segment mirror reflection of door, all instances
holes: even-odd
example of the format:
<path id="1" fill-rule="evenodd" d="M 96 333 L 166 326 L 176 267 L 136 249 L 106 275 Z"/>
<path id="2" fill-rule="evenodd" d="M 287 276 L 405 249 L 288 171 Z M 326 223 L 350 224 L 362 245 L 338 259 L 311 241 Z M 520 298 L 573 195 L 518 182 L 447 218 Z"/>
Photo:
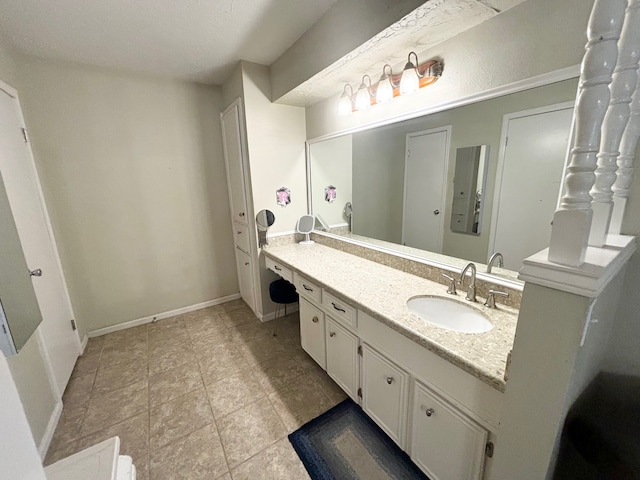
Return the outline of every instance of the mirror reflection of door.
<path id="1" fill-rule="evenodd" d="M 505 269 L 520 270 L 523 259 L 549 246 L 551 223 L 557 203 L 570 133 L 573 114 L 573 103 L 556 105 L 504 115 L 502 150 L 499 158 L 498 175 L 503 174 L 497 185 L 494 217 L 489 254 L 498 251 L 503 254 Z"/>
<path id="2" fill-rule="evenodd" d="M 442 252 L 442 235 L 444 220 L 445 191 L 451 132 L 451 126 L 446 126 L 420 132 L 411 133 L 406 136 L 406 149 L 402 237 L 402 241 L 404 245 L 438 253 Z"/>

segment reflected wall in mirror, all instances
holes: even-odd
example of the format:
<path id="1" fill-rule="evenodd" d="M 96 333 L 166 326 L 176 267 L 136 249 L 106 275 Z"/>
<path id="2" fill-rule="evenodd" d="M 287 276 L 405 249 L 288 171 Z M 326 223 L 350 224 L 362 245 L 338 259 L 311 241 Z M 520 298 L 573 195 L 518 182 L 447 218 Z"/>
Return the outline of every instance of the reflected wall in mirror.
<path id="1" fill-rule="evenodd" d="M 571 126 L 577 79 L 571 79 L 400 122 L 310 143 L 309 148 L 310 212 L 321 215 L 333 233 L 405 253 L 458 266 L 457 259 L 484 264 L 495 251 L 502 251 L 507 269 L 518 270 L 524 258 L 548 246 L 551 219 L 557 202 Z M 338 187 L 340 200 L 332 203 L 324 202 L 324 188 L 329 184 Z M 352 204 L 351 232 L 344 214 L 345 202 Z M 475 159 L 471 169 L 463 168 L 465 154 Z M 492 272 L 515 278 L 515 273 L 495 268 Z"/>
<path id="2" fill-rule="evenodd" d="M 19 352 L 43 320 L 32 281 L 33 276 L 37 277 L 42 275 L 42 271 L 29 271 L 11 209 L 2 177 L 0 176 L 0 228 L 0 245 L 2 245 L 2 255 L 0 255 L 0 352 L 6 356 L 12 355 Z"/>

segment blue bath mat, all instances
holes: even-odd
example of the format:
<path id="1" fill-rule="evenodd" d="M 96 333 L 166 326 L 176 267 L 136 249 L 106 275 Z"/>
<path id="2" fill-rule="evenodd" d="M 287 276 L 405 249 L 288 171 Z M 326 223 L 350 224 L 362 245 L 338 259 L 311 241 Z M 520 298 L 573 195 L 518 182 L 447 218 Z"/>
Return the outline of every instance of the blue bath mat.
<path id="1" fill-rule="evenodd" d="M 312 480 L 399 480 L 428 479 L 411 460 L 352 400 L 348 399 L 306 424 L 296 431 L 289 435 L 289 439 L 304 465 Z"/>

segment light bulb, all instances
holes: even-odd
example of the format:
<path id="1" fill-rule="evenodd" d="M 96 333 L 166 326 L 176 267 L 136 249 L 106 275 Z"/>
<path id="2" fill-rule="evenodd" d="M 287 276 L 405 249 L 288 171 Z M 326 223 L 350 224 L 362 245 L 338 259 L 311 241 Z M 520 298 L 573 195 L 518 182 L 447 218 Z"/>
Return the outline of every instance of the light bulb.
<path id="1" fill-rule="evenodd" d="M 338 116 L 346 116 L 350 115 L 353 111 L 352 97 L 352 93 L 351 94 L 347 93 L 347 87 L 352 91 L 351 86 L 347 84 L 344 88 L 343 93 L 340 98 L 338 108 Z"/>
<path id="2" fill-rule="evenodd" d="M 386 64 L 383 68 L 383 72 L 378 83 L 376 93 L 376 103 L 379 104 L 387 102 L 393 99 L 393 92 L 394 88 L 391 81 L 392 71 L 390 65 Z M 386 68 L 389 67 L 389 74 L 386 73 Z"/>
<path id="3" fill-rule="evenodd" d="M 413 54 L 416 59 L 416 65 L 418 62 L 417 56 L 414 52 L 410 52 L 408 57 L 408 61 L 403 71 L 400 82 L 400 91 L 401 95 L 407 95 L 415 93 L 419 90 L 419 80 L 420 78 L 416 66 L 411 61 L 411 55 Z"/>
<path id="4" fill-rule="evenodd" d="M 371 96 L 369 91 L 369 87 L 365 83 L 365 78 L 369 78 L 369 85 L 370 83 L 370 77 L 367 75 L 363 75 L 362 82 L 357 92 L 355 102 L 355 110 L 361 111 L 369 109 L 371 105 Z"/>

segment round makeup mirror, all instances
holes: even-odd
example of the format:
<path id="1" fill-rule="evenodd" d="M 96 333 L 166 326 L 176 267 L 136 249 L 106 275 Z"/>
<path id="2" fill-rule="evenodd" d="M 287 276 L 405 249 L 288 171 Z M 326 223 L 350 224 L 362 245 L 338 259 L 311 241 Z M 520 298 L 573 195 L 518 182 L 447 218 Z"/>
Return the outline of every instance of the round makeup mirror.
<path id="1" fill-rule="evenodd" d="M 307 245 L 315 243 L 310 239 L 309 234 L 313 231 L 315 223 L 315 217 L 312 215 L 304 215 L 299 218 L 297 223 L 296 230 L 297 232 L 305 235 L 305 240 L 299 242 L 299 244 Z"/>
<path id="2" fill-rule="evenodd" d="M 275 215 L 269 210 L 263 209 L 256 215 L 256 219 L 257 225 L 259 230 L 263 230 L 266 231 L 269 227 L 273 225 L 275 221 Z"/>

